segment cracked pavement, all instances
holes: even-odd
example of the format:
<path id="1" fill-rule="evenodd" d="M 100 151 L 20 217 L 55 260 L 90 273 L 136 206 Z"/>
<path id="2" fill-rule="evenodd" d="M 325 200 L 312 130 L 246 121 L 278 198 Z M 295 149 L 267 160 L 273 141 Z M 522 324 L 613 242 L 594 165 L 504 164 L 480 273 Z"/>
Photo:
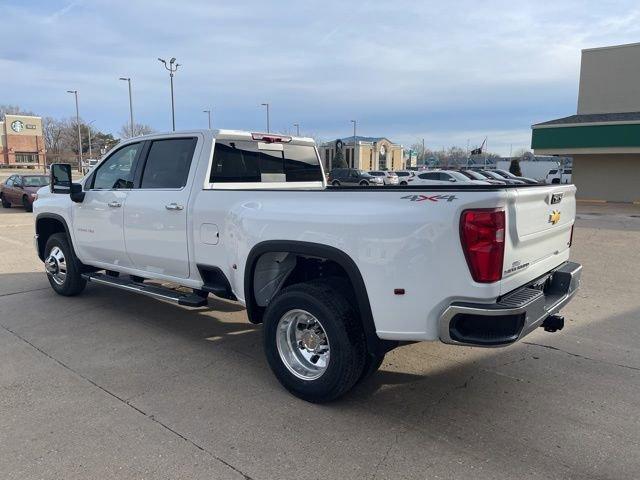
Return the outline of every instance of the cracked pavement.
<path id="1" fill-rule="evenodd" d="M 434 343 L 409 344 L 388 354 L 380 372 L 341 401 L 322 406 L 305 403 L 287 394 L 273 378 L 263 357 L 260 328 L 247 323 L 245 312 L 234 303 L 210 299 L 208 308 L 189 309 L 92 284 L 77 298 L 61 298 L 51 291 L 31 244 L 32 216 L 17 208 L 0 211 L 0 453 L 2 479 L 60 478 L 69 479 L 162 479 L 185 478 L 252 479 L 472 478 L 477 479 L 546 478 L 637 478 L 640 471 L 640 248 L 640 207 L 580 206 L 572 257 L 584 265 L 582 290 L 565 310 L 566 328 L 551 335 L 539 329 L 517 345 L 502 349 L 461 348 Z"/>

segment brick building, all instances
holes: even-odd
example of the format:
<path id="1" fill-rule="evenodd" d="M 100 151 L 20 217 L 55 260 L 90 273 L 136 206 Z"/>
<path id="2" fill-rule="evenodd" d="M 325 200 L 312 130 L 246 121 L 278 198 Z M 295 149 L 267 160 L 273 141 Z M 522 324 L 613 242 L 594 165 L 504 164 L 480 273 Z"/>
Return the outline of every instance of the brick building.
<path id="1" fill-rule="evenodd" d="M 42 165 L 45 160 L 45 145 L 44 141 L 41 117 L 22 115 L 13 115 L 7 114 L 2 122 L 0 119 L 0 166 L 35 166 Z"/>

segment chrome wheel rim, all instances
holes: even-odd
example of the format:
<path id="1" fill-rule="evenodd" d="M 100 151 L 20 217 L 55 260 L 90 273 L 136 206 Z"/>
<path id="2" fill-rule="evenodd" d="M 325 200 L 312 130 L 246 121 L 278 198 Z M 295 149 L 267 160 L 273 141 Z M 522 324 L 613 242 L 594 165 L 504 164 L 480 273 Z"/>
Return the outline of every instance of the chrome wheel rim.
<path id="1" fill-rule="evenodd" d="M 45 261 L 45 269 L 47 273 L 57 285 L 63 285 L 66 278 L 67 272 L 66 260 L 63 252 L 58 246 L 53 247 Z"/>
<path id="2" fill-rule="evenodd" d="M 295 309 L 287 312 L 281 317 L 277 325 L 276 340 L 279 355 L 284 364 L 291 373 L 302 380 L 316 380 L 324 374 L 328 367 L 330 359 L 330 345 L 325 329 L 317 318 L 309 312 L 299 309 Z"/>

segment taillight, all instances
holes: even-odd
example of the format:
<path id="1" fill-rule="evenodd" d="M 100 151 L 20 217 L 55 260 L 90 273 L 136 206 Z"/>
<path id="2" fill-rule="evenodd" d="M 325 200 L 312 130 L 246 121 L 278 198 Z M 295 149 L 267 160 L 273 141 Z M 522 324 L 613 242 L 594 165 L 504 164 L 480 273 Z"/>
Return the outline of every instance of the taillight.
<path id="1" fill-rule="evenodd" d="M 504 210 L 483 209 L 465 210 L 461 215 L 460 230 L 461 242 L 470 272 L 475 281 L 481 283 L 489 283 L 499 281 L 502 277 L 504 250 L 505 224 L 505 214 Z"/>

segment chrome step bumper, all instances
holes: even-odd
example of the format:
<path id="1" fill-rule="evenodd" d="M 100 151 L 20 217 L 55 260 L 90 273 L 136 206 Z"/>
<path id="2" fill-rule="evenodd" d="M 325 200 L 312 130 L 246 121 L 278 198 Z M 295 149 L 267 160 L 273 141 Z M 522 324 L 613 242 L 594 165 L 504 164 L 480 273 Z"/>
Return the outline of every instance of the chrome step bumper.
<path id="1" fill-rule="evenodd" d="M 447 307 L 440 318 L 439 325 L 441 341 L 448 344 L 482 346 L 491 347 L 508 345 L 517 341 L 541 325 L 547 317 L 555 314 L 568 303 L 579 288 L 582 266 L 574 262 L 566 262 L 558 268 L 549 272 L 537 280 L 502 297 L 492 304 L 456 302 Z"/>

